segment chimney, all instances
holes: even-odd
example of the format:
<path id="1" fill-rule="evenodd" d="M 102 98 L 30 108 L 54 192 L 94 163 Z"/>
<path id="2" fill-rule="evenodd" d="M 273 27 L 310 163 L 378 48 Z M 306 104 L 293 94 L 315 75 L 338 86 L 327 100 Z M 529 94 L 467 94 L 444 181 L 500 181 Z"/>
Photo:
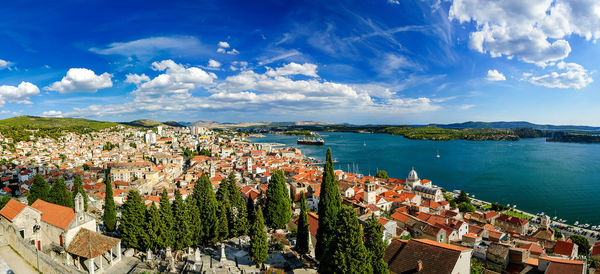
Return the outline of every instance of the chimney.
<path id="1" fill-rule="evenodd" d="M 419 260 L 418 259 L 417 264 L 416 272 L 421 272 L 423 269 L 423 264 L 421 260 Z"/>

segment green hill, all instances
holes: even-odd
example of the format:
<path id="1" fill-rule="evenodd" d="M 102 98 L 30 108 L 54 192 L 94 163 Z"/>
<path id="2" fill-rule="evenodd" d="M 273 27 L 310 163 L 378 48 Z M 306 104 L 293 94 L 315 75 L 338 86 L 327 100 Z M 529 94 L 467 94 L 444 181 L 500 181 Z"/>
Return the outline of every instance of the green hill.
<path id="1" fill-rule="evenodd" d="M 80 118 L 55 118 L 31 116 L 18 116 L 16 117 L 0 120 L 0 128 L 9 128 L 9 127 L 38 129 L 43 128 L 61 128 L 65 129 L 72 128 L 87 128 L 91 130 L 101 130 L 118 125 L 117 123 L 91 120 Z"/>
<path id="2" fill-rule="evenodd" d="M 185 126 L 179 123 L 180 122 L 172 121 L 167 121 L 163 123 L 163 124 L 174 127 L 185 127 Z"/>
<path id="3" fill-rule="evenodd" d="M 162 125 L 165 125 L 162 123 L 157 121 L 145 119 L 139 119 L 141 120 L 136 120 L 129 122 L 122 122 L 121 124 L 138 127 L 151 128 Z"/>

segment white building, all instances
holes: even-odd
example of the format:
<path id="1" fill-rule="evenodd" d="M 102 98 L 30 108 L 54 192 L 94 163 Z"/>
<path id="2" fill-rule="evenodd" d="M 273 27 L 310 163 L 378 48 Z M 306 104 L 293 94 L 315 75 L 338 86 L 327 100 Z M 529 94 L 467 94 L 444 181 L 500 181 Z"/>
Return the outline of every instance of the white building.
<path id="1" fill-rule="evenodd" d="M 156 143 L 157 137 L 156 138 L 156 133 L 152 132 L 148 132 L 144 135 L 145 143 L 149 144 L 153 144 Z"/>

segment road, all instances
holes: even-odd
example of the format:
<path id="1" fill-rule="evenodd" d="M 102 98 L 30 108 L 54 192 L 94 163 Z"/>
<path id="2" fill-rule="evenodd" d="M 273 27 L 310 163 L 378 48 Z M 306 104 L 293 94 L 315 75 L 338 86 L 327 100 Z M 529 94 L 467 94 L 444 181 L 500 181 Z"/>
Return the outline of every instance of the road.
<path id="1" fill-rule="evenodd" d="M 0 248 L 0 257 L 10 268 L 14 273 L 19 274 L 23 273 L 24 274 L 34 273 L 38 273 L 38 271 L 13 250 L 10 246 L 6 245 L 1 247 Z M 6 273 L 12 273 L 11 271 Z"/>

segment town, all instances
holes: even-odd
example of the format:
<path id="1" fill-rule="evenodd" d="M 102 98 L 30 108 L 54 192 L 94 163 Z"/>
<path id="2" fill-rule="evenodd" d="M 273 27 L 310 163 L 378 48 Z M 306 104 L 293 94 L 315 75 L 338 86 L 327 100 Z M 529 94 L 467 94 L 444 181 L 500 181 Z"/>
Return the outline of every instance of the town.
<path id="1" fill-rule="evenodd" d="M 350 173 L 334 168 L 330 149 L 324 164 L 304 156 L 299 148 L 270 143 L 251 143 L 243 132 L 194 126 L 184 127 L 161 126 L 146 128 L 118 126 L 85 133 L 67 132 L 56 138 L 33 136 L 36 129 L 22 129 L 33 135 L 27 140 L 16 140 L 2 135 L 1 166 L 0 255 L 22 268 L 12 270 L 16 273 L 34 271 L 45 273 L 258 273 L 275 271 L 289 273 L 504 273 L 590 273 L 599 266 L 600 246 L 593 232 L 575 233 L 581 229 L 563 226 L 547 217 L 527 214 L 503 205 L 476 200 L 461 191 L 447 191 L 417 173 L 418 167 L 406 170 L 407 178 L 391 178 L 381 169 L 375 177 Z"/>

